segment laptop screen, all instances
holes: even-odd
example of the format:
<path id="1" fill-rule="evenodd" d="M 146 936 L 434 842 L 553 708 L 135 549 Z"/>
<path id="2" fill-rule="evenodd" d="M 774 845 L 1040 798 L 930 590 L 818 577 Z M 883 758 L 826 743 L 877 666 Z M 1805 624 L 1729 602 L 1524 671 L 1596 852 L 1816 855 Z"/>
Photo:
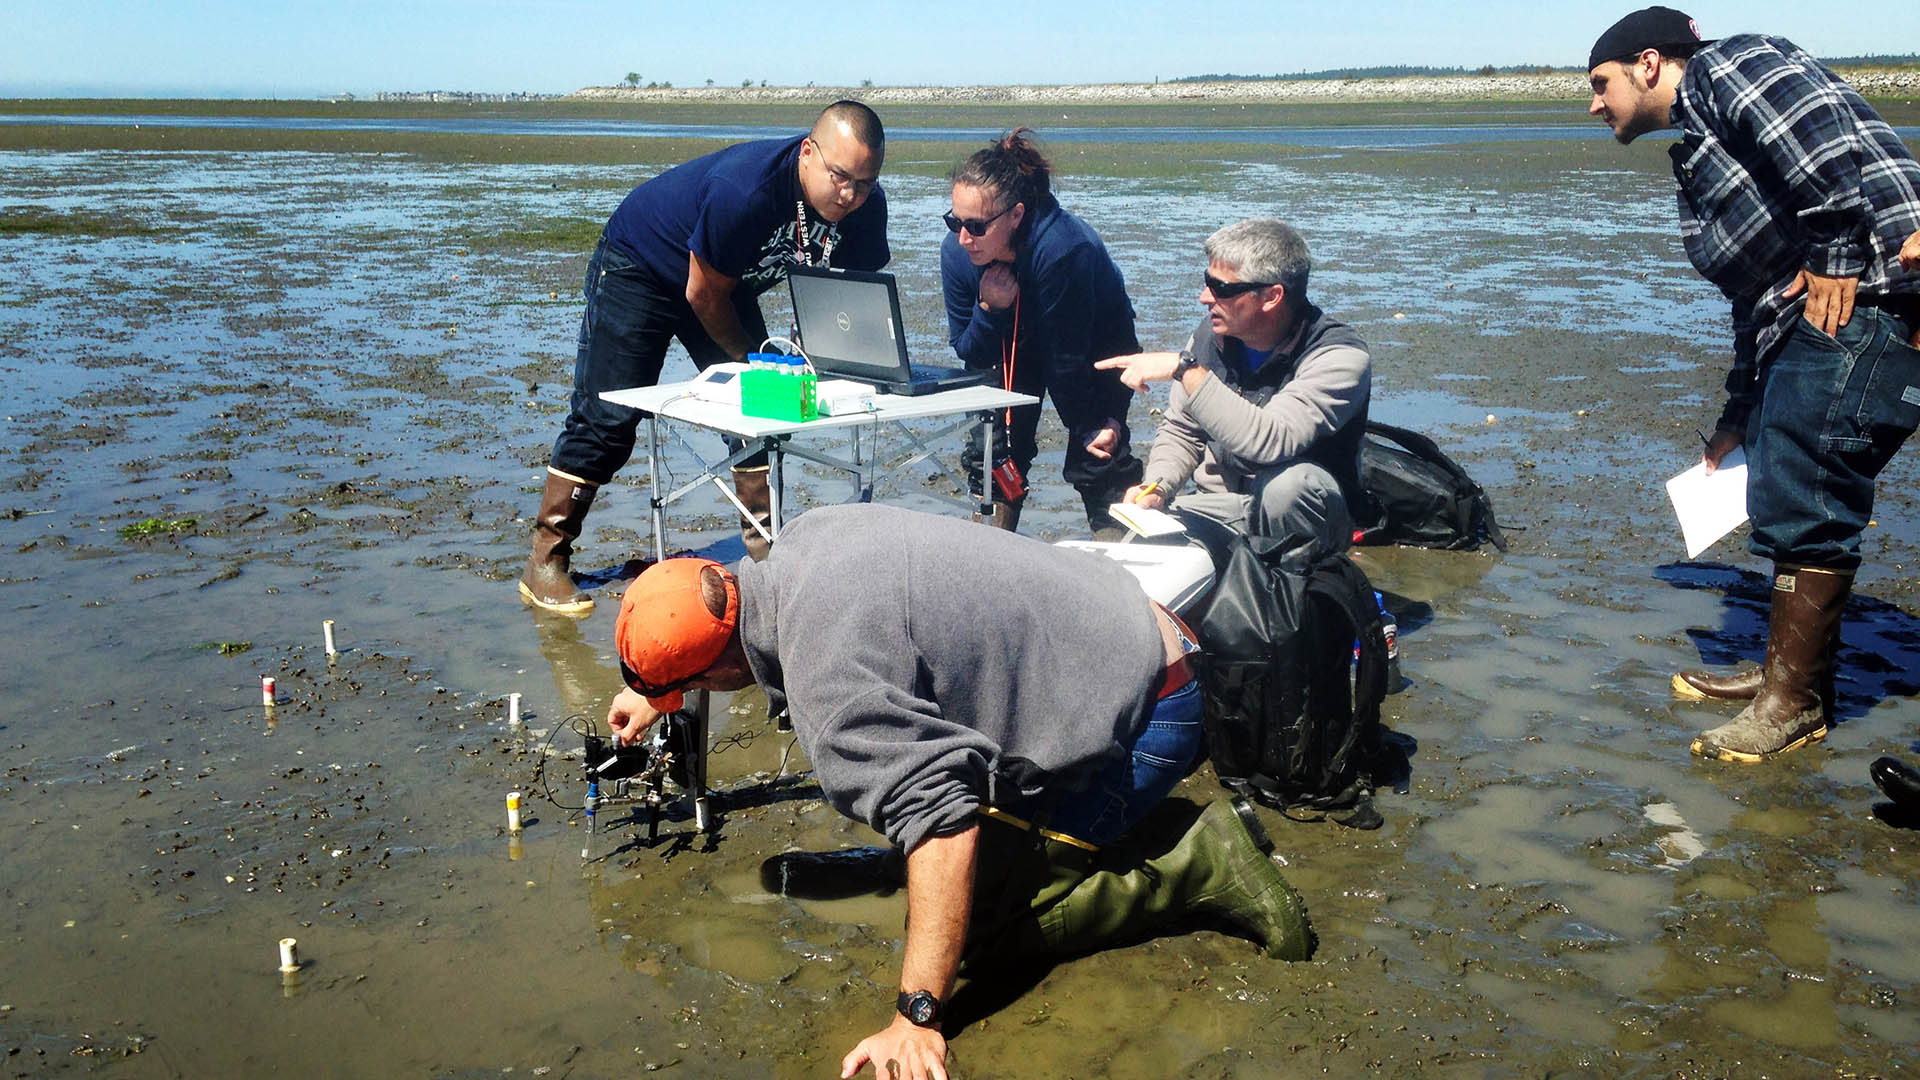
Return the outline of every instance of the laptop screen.
<path id="1" fill-rule="evenodd" d="M 870 381 L 905 382 L 911 379 L 905 335 L 901 320 L 895 280 L 891 274 L 799 266 L 790 268 L 789 281 L 795 318 L 805 352 L 820 373 Z"/>

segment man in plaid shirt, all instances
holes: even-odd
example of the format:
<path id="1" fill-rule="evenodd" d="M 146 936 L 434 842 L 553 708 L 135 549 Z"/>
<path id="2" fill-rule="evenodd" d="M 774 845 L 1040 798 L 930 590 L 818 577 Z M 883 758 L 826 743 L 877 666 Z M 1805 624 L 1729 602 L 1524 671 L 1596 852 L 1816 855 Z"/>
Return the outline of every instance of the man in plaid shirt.
<path id="1" fill-rule="evenodd" d="M 1754 34 L 1703 42 L 1693 20 L 1671 8 L 1650 7 L 1624 17 L 1601 36 L 1590 55 L 1591 113 L 1605 120 L 1623 145 L 1655 129 L 1679 128 L 1681 140 L 1671 148 L 1683 241 L 1693 265 L 1731 299 L 1735 349 L 1727 402 L 1703 455 L 1709 471 L 1744 444 L 1749 464 L 1750 549 L 1776 565 L 1765 664 L 1727 675 L 1687 670 L 1672 678 L 1679 697 L 1748 703 L 1735 720 L 1697 736 L 1692 752 L 1722 761 L 1757 762 L 1824 738 L 1833 707 L 1833 670 L 1840 618 L 1859 560 L 1859 538 L 1871 513 L 1875 477 L 1920 421 L 1920 266 L 1902 266 L 1901 245 L 1920 228 L 1920 165 L 1888 126 L 1851 87 L 1789 41 Z"/>

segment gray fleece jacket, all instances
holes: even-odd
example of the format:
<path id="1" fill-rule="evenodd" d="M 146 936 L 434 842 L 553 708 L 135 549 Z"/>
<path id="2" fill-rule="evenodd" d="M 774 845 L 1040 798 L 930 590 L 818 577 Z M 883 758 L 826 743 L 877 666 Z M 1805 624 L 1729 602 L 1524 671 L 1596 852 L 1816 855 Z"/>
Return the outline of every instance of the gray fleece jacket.
<path id="1" fill-rule="evenodd" d="M 991 792 L 1004 803 L 1011 789 L 1028 798 L 1078 789 L 1146 723 L 1166 662 L 1151 604 L 1129 571 L 1100 555 L 1055 547 L 979 524 L 878 505 L 856 504 L 812 509 L 785 527 L 767 562 L 739 565 L 740 635 L 753 674 L 774 709 L 787 708 L 829 803 L 910 851 L 926 838 L 962 829 Z"/>
<path id="2" fill-rule="evenodd" d="M 1143 482 L 1160 482 L 1169 493 L 1178 493 L 1190 478 L 1200 492 L 1245 492 L 1252 474 L 1297 459 L 1311 460 L 1329 469 L 1352 505 L 1359 505 L 1358 456 L 1365 429 L 1370 395 L 1371 363 L 1365 344 L 1352 329 L 1310 305 L 1302 315 L 1298 339 L 1278 349 L 1250 376 L 1240 370 L 1245 346 L 1238 339 L 1217 337 L 1203 318 L 1187 349 L 1214 375 L 1190 396 L 1177 380 L 1172 385 L 1169 405 L 1150 451 Z"/>

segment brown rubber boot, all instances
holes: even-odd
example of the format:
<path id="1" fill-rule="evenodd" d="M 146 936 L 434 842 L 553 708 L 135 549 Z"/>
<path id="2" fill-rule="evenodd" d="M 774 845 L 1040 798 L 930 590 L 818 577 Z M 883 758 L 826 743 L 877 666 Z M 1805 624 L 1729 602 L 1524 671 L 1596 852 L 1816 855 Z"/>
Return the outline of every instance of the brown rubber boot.
<path id="1" fill-rule="evenodd" d="M 1725 674 L 1696 670 L 1684 670 L 1672 676 L 1671 689 L 1674 696 L 1683 700 L 1750 701 L 1757 695 L 1763 682 L 1763 668 L 1756 666 Z"/>
<path id="2" fill-rule="evenodd" d="M 1762 685 L 1752 703 L 1731 722 L 1701 734 L 1691 744 L 1693 754 L 1722 761 L 1756 763 L 1825 738 L 1832 709 L 1831 683 L 1838 626 L 1851 585 L 1852 571 L 1778 565 L 1776 570 Z"/>
<path id="3" fill-rule="evenodd" d="M 575 585 L 569 574 L 572 544 L 580 535 L 585 517 L 597 491 L 597 486 L 549 468 L 540 508 L 535 521 L 530 559 L 519 583 L 519 591 L 526 602 L 539 608 L 572 616 L 586 616 L 594 606 L 594 600 Z"/>
<path id="4" fill-rule="evenodd" d="M 771 532 L 770 466 L 755 467 L 737 467 L 732 470 L 736 495 L 752 517 L 741 517 L 741 536 L 750 557 L 757 562 L 765 561 L 770 552 L 772 542 L 755 527 L 755 523 Z"/>
<path id="5" fill-rule="evenodd" d="M 990 524 L 994 527 L 1009 532 L 1017 532 L 1024 501 L 1012 502 L 1001 500 L 994 503 Z M 980 514 L 975 513 L 972 520 L 979 522 L 985 521 Z"/>

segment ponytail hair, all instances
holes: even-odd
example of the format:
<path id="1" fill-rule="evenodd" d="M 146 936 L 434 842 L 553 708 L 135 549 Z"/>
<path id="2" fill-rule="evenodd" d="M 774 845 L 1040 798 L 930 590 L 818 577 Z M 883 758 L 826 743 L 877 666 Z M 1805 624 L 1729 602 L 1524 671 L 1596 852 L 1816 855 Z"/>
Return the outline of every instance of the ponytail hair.
<path id="1" fill-rule="evenodd" d="M 1050 196 L 1051 165 L 1035 145 L 1031 128 L 1019 126 L 988 146 L 973 153 L 952 172 L 949 182 L 983 189 L 1008 200 L 1005 205 L 1010 206 L 1015 202 L 1026 203 L 1028 220 Z"/>

